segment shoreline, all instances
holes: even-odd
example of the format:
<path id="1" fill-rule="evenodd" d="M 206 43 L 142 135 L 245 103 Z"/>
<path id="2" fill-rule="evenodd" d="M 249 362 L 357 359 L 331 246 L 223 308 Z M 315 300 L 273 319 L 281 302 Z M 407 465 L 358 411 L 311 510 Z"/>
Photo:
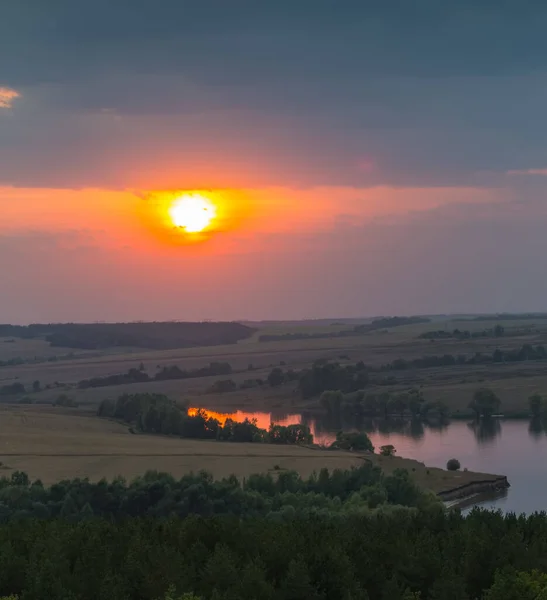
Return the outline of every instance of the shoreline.
<path id="1" fill-rule="evenodd" d="M 482 481 L 475 481 L 450 489 L 438 492 L 437 495 L 450 508 L 456 507 L 477 496 L 495 494 L 507 490 L 510 486 L 506 476 L 494 476 L 494 479 L 486 479 Z"/>

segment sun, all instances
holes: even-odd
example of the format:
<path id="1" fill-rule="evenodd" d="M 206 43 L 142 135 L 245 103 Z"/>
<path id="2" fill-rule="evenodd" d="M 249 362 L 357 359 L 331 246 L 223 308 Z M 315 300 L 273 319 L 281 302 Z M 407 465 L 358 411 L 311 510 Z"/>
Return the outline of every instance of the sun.
<path id="1" fill-rule="evenodd" d="M 174 200 L 169 209 L 169 214 L 174 226 L 183 229 L 189 233 L 198 233 L 206 229 L 214 219 L 216 215 L 216 206 L 208 199 L 198 194 L 184 194 Z"/>

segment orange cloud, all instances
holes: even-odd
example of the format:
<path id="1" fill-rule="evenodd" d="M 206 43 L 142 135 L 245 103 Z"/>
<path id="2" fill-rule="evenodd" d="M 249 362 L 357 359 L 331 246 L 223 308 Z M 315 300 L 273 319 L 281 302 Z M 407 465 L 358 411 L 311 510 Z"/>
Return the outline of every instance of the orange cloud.
<path id="1" fill-rule="evenodd" d="M 270 252 L 289 245 L 288 234 L 309 236 L 331 230 L 342 223 L 360 225 L 375 218 L 431 209 L 450 204 L 485 204 L 501 199 L 499 190 L 472 188 L 400 188 L 380 187 L 364 189 L 336 187 L 302 189 L 274 188 L 235 190 L 191 190 L 207 197 L 217 208 L 214 222 L 203 234 L 189 236 L 174 226 L 169 214 L 169 208 L 173 200 L 189 190 L 163 190 L 144 192 L 86 189 L 77 190 L 28 188 L 0 188 L 1 233 L 36 232 L 60 233 L 85 230 L 103 249 L 122 249 L 151 261 L 157 256 L 179 258 L 178 247 L 188 256 L 213 256 Z"/>
<path id="2" fill-rule="evenodd" d="M 20 93 L 13 89 L 5 87 L 0 87 L 0 108 L 11 108 L 13 103 L 16 99 L 20 97 Z"/>

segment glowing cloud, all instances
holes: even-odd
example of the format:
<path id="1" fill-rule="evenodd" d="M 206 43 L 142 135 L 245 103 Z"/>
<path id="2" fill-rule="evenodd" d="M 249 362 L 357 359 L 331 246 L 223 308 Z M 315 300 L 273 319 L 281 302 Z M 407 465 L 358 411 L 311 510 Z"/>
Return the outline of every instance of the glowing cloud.
<path id="1" fill-rule="evenodd" d="M 4 87 L 0 87 L 0 108 L 11 108 L 13 104 L 14 100 L 20 97 L 20 93 L 10 88 Z"/>

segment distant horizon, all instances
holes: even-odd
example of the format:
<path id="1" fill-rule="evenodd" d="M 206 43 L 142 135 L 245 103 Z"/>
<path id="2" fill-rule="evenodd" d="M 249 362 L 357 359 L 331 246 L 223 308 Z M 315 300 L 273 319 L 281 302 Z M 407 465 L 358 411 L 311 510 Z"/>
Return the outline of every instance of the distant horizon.
<path id="1" fill-rule="evenodd" d="M 146 319 L 126 320 L 66 321 L 38 321 L 22 323 L 4 321 L 0 319 L 0 325 L 7 325 L 17 327 L 26 327 L 34 325 L 43 325 L 41 326 L 66 324 L 83 325 L 98 325 L 152 323 L 227 323 L 254 324 L 290 324 L 322 322 L 329 324 L 348 322 L 366 321 L 394 317 L 404 317 L 441 318 L 495 316 L 505 317 L 529 315 L 538 317 L 547 316 L 547 311 L 527 311 L 460 312 L 448 313 L 416 313 L 408 314 L 400 313 L 369 316 L 331 317 L 320 317 L 277 319 L 201 319 L 197 320 L 175 319 Z"/>

